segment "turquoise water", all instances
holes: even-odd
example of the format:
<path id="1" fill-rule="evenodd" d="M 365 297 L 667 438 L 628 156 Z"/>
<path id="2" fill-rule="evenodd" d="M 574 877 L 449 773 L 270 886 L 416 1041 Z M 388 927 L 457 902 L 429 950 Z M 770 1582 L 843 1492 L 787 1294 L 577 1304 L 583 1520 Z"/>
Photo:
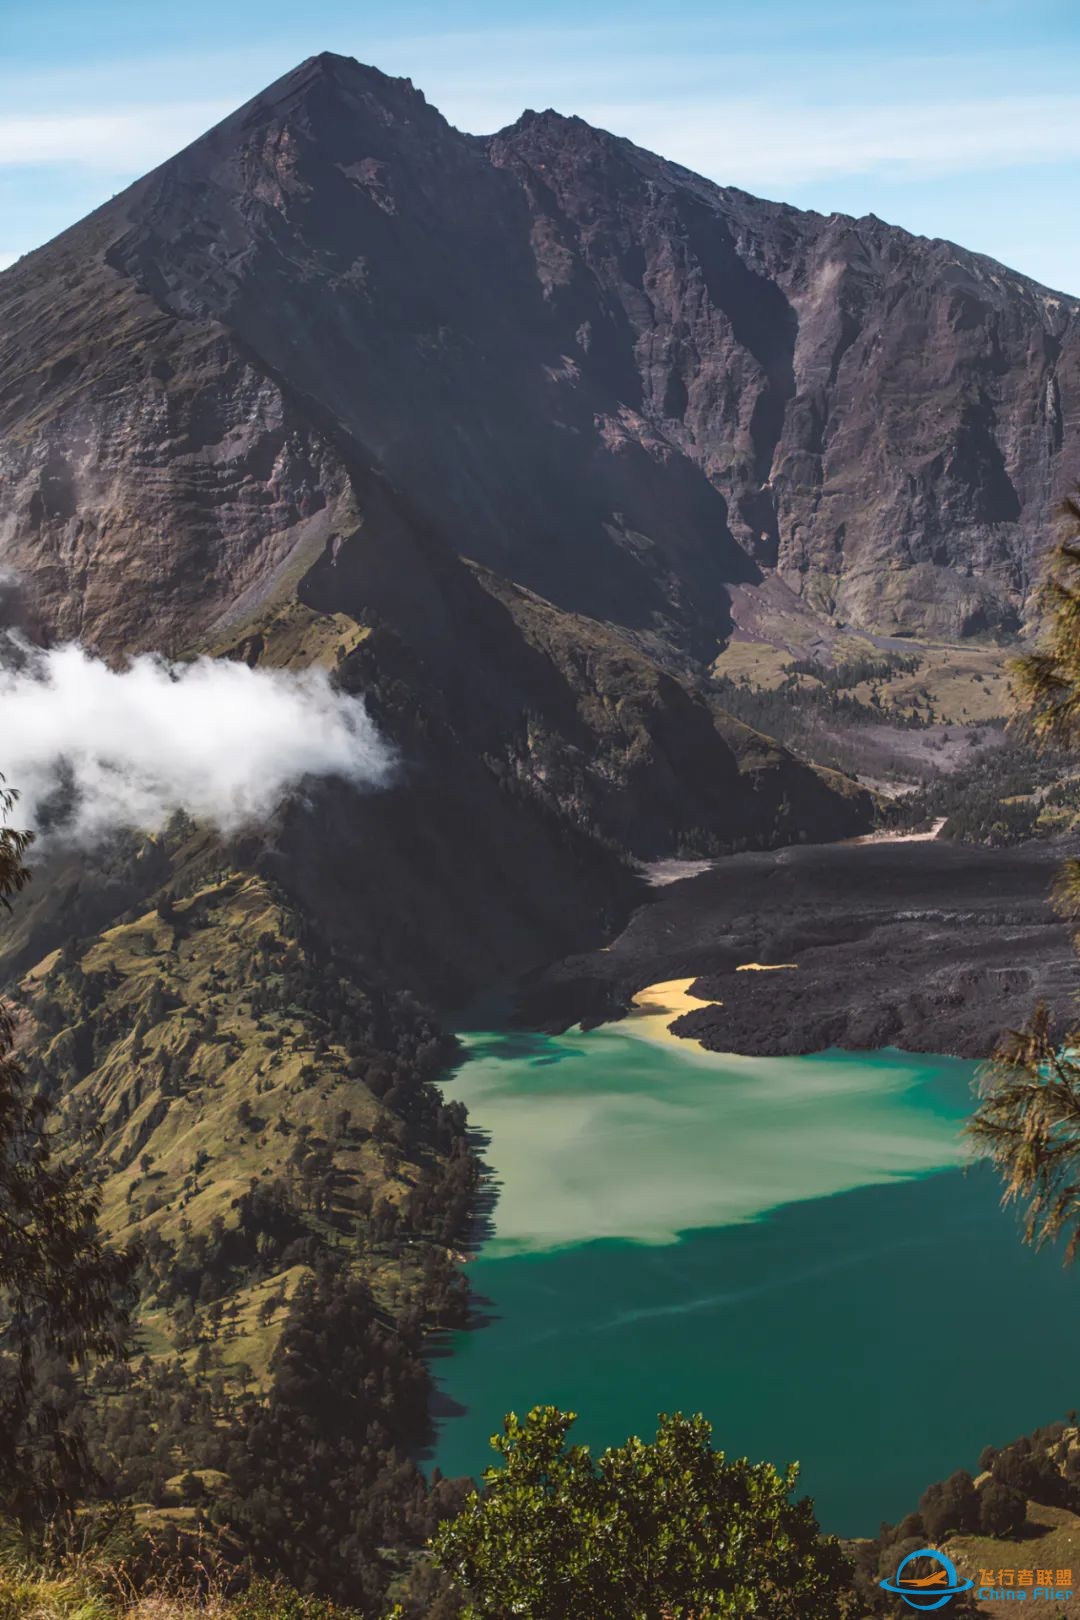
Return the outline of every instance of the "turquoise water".
<path id="1" fill-rule="evenodd" d="M 502 1185 L 491 1236 L 468 1272 L 485 1326 L 454 1336 L 435 1366 L 442 1417 L 433 1459 L 445 1474 L 476 1473 L 492 1459 L 486 1442 L 506 1411 L 548 1401 L 581 1413 L 576 1435 L 599 1447 L 653 1431 L 658 1410 L 703 1410 L 724 1450 L 782 1462 L 796 1457 L 824 1525 L 843 1534 L 866 1534 L 911 1508 L 927 1482 L 975 1462 L 980 1450 L 1080 1405 L 1080 1377 L 1074 1359 L 1080 1323 L 1080 1276 L 1064 1273 L 1056 1256 L 1025 1251 L 985 1166 L 966 1168 L 957 1130 L 969 1107 L 972 1064 L 892 1052 L 769 1059 L 723 1057 L 609 1028 L 564 1037 L 483 1033 L 468 1037 L 471 1057 L 448 1087 L 491 1139 L 485 1157 Z"/>

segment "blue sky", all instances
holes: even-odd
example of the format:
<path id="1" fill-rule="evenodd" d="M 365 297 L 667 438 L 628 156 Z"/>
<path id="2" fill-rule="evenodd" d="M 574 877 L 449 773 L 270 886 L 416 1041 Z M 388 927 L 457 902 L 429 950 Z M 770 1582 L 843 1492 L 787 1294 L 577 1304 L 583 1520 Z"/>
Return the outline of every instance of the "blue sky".
<path id="1" fill-rule="evenodd" d="M 329 48 L 411 77 L 457 126 L 481 134 L 511 121 L 527 106 L 574 112 L 728 184 L 825 212 L 873 213 L 919 233 L 950 237 L 1064 291 L 1080 294 L 1080 217 L 1076 205 L 1080 147 L 1080 4 L 1071 0 L 670 0 L 611 4 L 606 0 L 546 0 L 543 6 L 501 0 L 118 0 L 0 0 L 0 266 L 43 242 L 158 162 L 304 57 Z"/>

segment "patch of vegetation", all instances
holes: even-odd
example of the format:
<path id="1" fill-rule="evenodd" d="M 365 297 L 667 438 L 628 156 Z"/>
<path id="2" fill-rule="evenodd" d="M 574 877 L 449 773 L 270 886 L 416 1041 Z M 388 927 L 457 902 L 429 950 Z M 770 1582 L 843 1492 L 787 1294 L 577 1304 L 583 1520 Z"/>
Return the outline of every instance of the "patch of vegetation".
<path id="1" fill-rule="evenodd" d="M 830 726 L 850 726 L 889 723 L 900 728 L 919 729 L 932 726 L 938 718 L 928 697 L 921 707 L 916 701 L 907 712 L 888 711 L 875 692 L 867 702 L 852 695 L 848 687 L 819 679 L 808 685 L 792 672 L 780 685 L 767 690 L 752 686 L 746 678 L 731 680 L 725 677 L 714 678 L 713 691 L 724 707 L 738 718 L 789 746 L 796 745 L 802 740 L 802 751 L 806 751 L 806 720 L 827 720 Z"/>
<path id="2" fill-rule="evenodd" d="M 925 711 L 927 703 L 941 723 L 954 725 L 991 724 L 1003 720 L 1011 707 L 1008 653 L 1000 646 L 974 640 L 951 644 L 914 642 L 902 649 L 884 650 L 864 636 L 849 632 L 838 634 L 829 647 L 810 657 L 793 656 L 781 646 L 733 640 L 712 666 L 714 675 L 736 680 L 745 679 L 755 688 L 771 689 L 784 685 L 794 673 L 803 688 L 831 685 L 889 716 Z"/>
<path id="3" fill-rule="evenodd" d="M 863 1614 L 894 1613 L 895 1601 L 882 1592 L 877 1582 L 893 1575 L 901 1559 L 924 1546 L 945 1547 L 968 1573 L 1004 1566 L 1057 1569 L 1075 1566 L 1080 1546 L 1080 1437 L 1074 1412 L 1066 1421 L 1046 1425 L 1002 1448 L 987 1446 L 980 1456 L 977 1478 L 962 1469 L 925 1489 L 916 1509 L 895 1525 L 883 1524 L 876 1539 L 851 1546 Z M 969 1609 L 954 1608 L 954 1613 L 977 1612 L 969 1599 Z"/>
<path id="4" fill-rule="evenodd" d="M 280 1581 L 254 1580 L 244 1591 L 230 1592 L 206 1581 L 185 1583 L 172 1578 L 141 1579 L 134 1585 L 135 1563 L 111 1562 L 99 1556 L 65 1555 L 50 1568 L 37 1563 L 21 1564 L 9 1553 L 0 1553 L 0 1620 L 353 1620 L 356 1612 L 311 1595 L 304 1595 Z M 140 1562 L 148 1563 L 152 1548 L 143 1549 Z"/>
<path id="5" fill-rule="evenodd" d="M 800 757 L 833 771 L 854 774 L 867 768 L 867 752 L 859 732 L 891 725 L 899 732 L 930 732 L 939 718 L 928 698 L 914 698 L 909 708 L 899 712 L 886 707 L 876 689 L 861 697 L 849 688 L 788 672 L 781 681 L 768 687 L 757 686 L 745 675 L 735 678 L 716 676 L 710 684 L 710 697 L 714 704 L 747 726 L 793 750 Z M 898 748 L 892 760 L 877 742 L 873 753 L 877 767 L 909 782 L 916 775 L 910 756 Z"/>
<path id="6" fill-rule="evenodd" d="M 874 688 L 900 674 L 914 674 L 922 668 L 923 658 L 917 654 L 884 653 L 880 655 L 867 654 L 843 660 L 829 667 L 815 660 L 793 659 L 788 667 L 791 675 L 808 677 L 815 681 L 827 692 L 837 693 L 851 690 L 861 685 L 868 685 Z"/>
<path id="7" fill-rule="evenodd" d="M 1080 777 L 1073 763 L 1057 750 L 1042 750 L 1020 739 L 1010 739 L 999 746 L 974 752 L 970 762 L 949 775 L 938 778 L 892 809 L 895 820 L 909 824 L 946 818 L 941 836 L 958 842 L 1005 846 L 1072 830 L 1080 816 Z"/>

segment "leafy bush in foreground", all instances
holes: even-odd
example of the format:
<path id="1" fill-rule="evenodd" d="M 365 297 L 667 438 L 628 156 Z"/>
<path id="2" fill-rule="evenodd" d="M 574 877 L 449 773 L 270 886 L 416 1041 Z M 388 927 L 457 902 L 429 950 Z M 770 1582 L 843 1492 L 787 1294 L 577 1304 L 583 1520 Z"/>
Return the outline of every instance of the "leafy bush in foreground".
<path id="1" fill-rule="evenodd" d="M 570 1615 L 599 1620 L 719 1620 L 808 1620 L 847 1613 L 850 1568 L 835 1540 L 821 1537 L 810 1500 L 791 1501 L 798 1470 L 729 1459 L 711 1448 L 711 1427 L 702 1416 L 660 1415 L 655 1443 L 634 1438 L 594 1459 L 586 1446 L 565 1444 L 575 1415 L 537 1406 L 522 1423 L 511 1413 L 492 1443 L 504 1465 L 486 1470 L 484 1492 L 472 1494 L 459 1516 L 441 1525 L 432 1542 L 434 1558 L 467 1595 L 465 1614 L 471 1620 L 518 1614 L 534 1620 L 561 1620 Z"/>

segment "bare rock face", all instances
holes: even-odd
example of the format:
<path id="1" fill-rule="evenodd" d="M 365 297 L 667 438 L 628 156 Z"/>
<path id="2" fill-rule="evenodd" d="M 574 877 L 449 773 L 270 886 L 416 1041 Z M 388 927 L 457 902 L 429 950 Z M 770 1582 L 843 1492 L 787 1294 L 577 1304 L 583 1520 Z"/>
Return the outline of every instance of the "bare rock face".
<path id="1" fill-rule="evenodd" d="M 215 322 L 181 322 L 116 274 L 103 257 L 104 231 L 99 217 L 24 263 L 4 290 L 0 456 L 0 555 L 4 566 L 30 585 L 33 623 L 57 638 L 76 636 L 91 646 L 112 651 L 154 648 L 175 651 L 190 645 L 219 618 L 268 593 L 296 551 L 317 554 L 349 479 L 329 443 L 294 406 L 280 385 Z"/>
<path id="2" fill-rule="evenodd" d="M 709 657 L 731 628 L 728 585 L 751 586 L 772 570 L 825 616 L 885 632 L 957 634 L 1016 627 L 1029 601 L 1034 561 L 1073 473 L 1080 391 L 1078 304 L 949 244 L 914 238 L 875 219 L 821 218 L 721 188 L 570 117 L 531 113 L 489 140 L 459 134 L 410 85 L 341 57 L 315 57 L 98 213 L 0 278 L 0 558 L 32 581 L 42 624 L 109 646 L 187 645 L 240 600 L 254 604 L 365 511 L 364 480 L 375 470 L 450 547 L 566 609 L 615 624 L 664 657 Z"/>
<path id="3" fill-rule="evenodd" d="M 952 244 L 913 237 L 876 219 L 822 218 L 721 188 L 573 120 L 530 114 L 489 143 L 493 161 L 515 173 L 529 198 L 538 271 L 552 303 L 570 309 L 593 292 L 598 305 L 579 329 L 578 348 L 621 355 L 631 368 L 623 393 L 654 433 L 694 461 L 728 503 L 730 531 L 748 555 L 830 617 L 883 632 L 960 635 L 1016 627 L 1029 600 L 1034 560 L 1046 542 L 1058 504 L 1076 476 L 1076 438 L 1080 420 L 1080 304 Z"/>

